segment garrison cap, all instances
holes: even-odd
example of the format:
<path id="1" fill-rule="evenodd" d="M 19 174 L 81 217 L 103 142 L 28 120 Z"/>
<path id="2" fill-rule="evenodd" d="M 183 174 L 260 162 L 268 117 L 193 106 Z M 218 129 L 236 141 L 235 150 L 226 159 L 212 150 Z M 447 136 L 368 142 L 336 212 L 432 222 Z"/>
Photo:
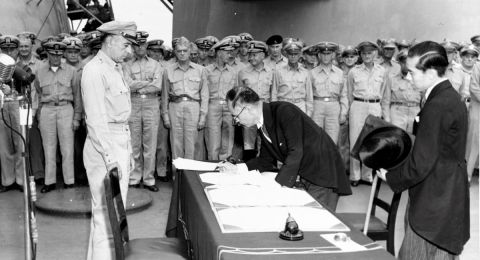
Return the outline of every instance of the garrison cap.
<path id="1" fill-rule="evenodd" d="M 253 40 L 253 36 L 250 33 L 244 32 L 237 35 L 241 38 L 240 39 L 239 42 L 241 43 L 245 43 Z"/>
<path id="2" fill-rule="evenodd" d="M 472 43 L 474 43 L 480 41 L 480 35 L 474 35 L 476 36 L 472 36 L 470 39 Z"/>
<path id="3" fill-rule="evenodd" d="M 336 51 L 338 48 L 338 44 L 331 42 L 320 42 L 316 44 L 317 48 L 318 48 L 318 52 L 323 53 L 329 53 L 336 52 Z"/>
<path id="4" fill-rule="evenodd" d="M 66 45 L 66 49 L 75 49 L 80 50 L 83 46 L 83 44 L 81 40 L 76 37 L 68 37 L 61 41 Z"/>
<path id="5" fill-rule="evenodd" d="M 148 36 L 149 38 L 149 33 L 145 31 L 137 31 L 136 34 L 136 41 L 140 44 L 146 43 L 147 41 Z"/>
<path id="6" fill-rule="evenodd" d="M 233 42 L 231 39 L 231 38 L 226 37 L 211 47 L 211 49 L 218 50 L 223 50 L 228 51 L 235 50 L 236 46 L 236 42 Z"/>
<path id="7" fill-rule="evenodd" d="M 163 45 L 164 41 L 160 39 L 154 39 L 156 40 L 151 40 L 147 42 L 147 49 L 163 49 Z"/>
<path id="8" fill-rule="evenodd" d="M 16 35 L 18 36 L 16 37 L 20 38 L 24 37 L 30 39 L 33 45 L 35 42 L 35 41 L 37 38 L 36 34 L 32 32 L 23 32 Z"/>
<path id="9" fill-rule="evenodd" d="M 404 39 L 400 41 L 398 41 L 395 43 L 398 48 L 409 48 L 411 45 L 412 44 L 408 41 Z"/>
<path id="10" fill-rule="evenodd" d="M 119 21 L 111 21 L 101 25 L 101 26 L 96 29 L 99 31 L 107 34 L 118 35 L 123 36 L 124 38 L 134 44 L 137 44 L 136 37 L 136 35 L 137 27 L 135 22 L 127 21 L 129 22 Z"/>
<path id="11" fill-rule="evenodd" d="M 267 44 L 261 41 L 252 40 L 247 43 L 248 47 L 248 53 L 253 53 L 262 52 L 266 53 L 268 49 Z"/>
<path id="12" fill-rule="evenodd" d="M 475 56 L 479 56 L 479 52 L 477 48 L 472 44 L 471 45 L 465 46 L 461 49 L 460 54 L 463 55 L 467 54 L 471 54 Z"/>
<path id="13" fill-rule="evenodd" d="M 58 55 L 62 55 L 64 52 L 67 46 L 63 43 L 58 41 L 53 41 L 46 43 L 44 46 L 47 52 L 48 53 Z"/>
<path id="14" fill-rule="evenodd" d="M 196 44 L 198 48 L 203 49 L 209 49 L 213 47 L 214 43 L 210 40 L 205 37 L 203 37 L 195 40 L 195 44 Z"/>
<path id="15" fill-rule="evenodd" d="M 358 50 L 354 47 L 350 45 L 349 45 L 347 46 L 346 46 L 342 53 L 342 57 L 348 56 L 349 55 L 353 55 L 358 56 Z"/>
<path id="16" fill-rule="evenodd" d="M 394 43 L 396 43 L 395 39 L 391 38 L 386 40 L 382 43 L 382 48 L 388 48 L 386 49 L 391 48 L 389 49 L 393 48 L 396 48 L 396 44 Z"/>
<path id="17" fill-rule="evenodd" d="M 2 35 L 4 36 L 0 36 L 0 48 L 8 48 L 6 47 L 14 48 L 18 48 L 19 44 L 19 40 L 16 36 L 10 35 Z"/>
<path id="18" fill-rule="evenodd" d="M 380 48 L 374 43 L 369 41 L 365 41 L 360 43 L 359 43 L 356 48 L 359 52 L 373 50 L 377 50 Z"/>
<path id="19" fill-rule="evenodd" d="M 303 43 L 299 41 L 292 41 L 288 43 L 283 47 L 283 50 L 288 53 L 302 53 Z"/>
<path id="20" fill-rule="evenodd" d="M 66 38 L 69 37 L 70 37 L 72 36 L 68 33 L 59 33 L 57 36 L 60 41 L 61 41 Z"/>
<path id="21" fill-rule="evenodd" d="M 273 35 L 269 37 L 266 42 L 267 45 L 282 44 L 283 40 L 282 36 L 280 35 Z"/>

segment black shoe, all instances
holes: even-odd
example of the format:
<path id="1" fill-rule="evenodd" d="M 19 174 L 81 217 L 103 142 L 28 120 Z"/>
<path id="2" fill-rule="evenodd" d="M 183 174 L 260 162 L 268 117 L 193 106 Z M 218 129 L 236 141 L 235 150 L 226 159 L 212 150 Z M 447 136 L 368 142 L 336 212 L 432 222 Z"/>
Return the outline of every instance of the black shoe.
<path id="1" fill-rule="evenodd" d="M 69 189 L 74 187 L 74 184 L 65 184 L 64 187 L 64 189 Z"/>
<path id="2" fill-rule="evenodd" d="M 359 185 L 359 181 L 350 181 L 351 185 L 351 186 L 356 187 Z"/>
<path id="3" fill-rule="evenodd" d="M 46 179 L 42 178 L 37 178 L 39 179 L 35 179 L 36 186 L 37 185 L 44 185 L 44 180 Z"/>
<path id="4" fill-rule="evenodd" d="M 41 189 L 41 193 L 47 193 L 51 191 L 56 189 L 56 184 L 49 184 L 51 185 L 46 185 Z"/>
<path id="5" fill-rule="evenodd" d="M 12 190 L 17 189 L 17 187 L 16 183 L 13 183 L 13 184 L 6 186 L 0 186 L 0 193 L 6 192 Z"/>
<path id="6" fill-rule="evenodd" d="M 132 188 L 140 188 L 140 184 L 130 184 L 129 187 Z"/>
<path id="7" fill-rule="evenodd" d="M 359 184 L 367 185 L 368 186 L 372 186 L 372 182 L 367 181 L 363 180 L 361 180 L 360 179 Z"/>
<path id="8" fill-rule="evenodd" d="M 157 192 L 160 190 L 154 185 L 144 185 L 144 188 L 150 190 L 148 191 Z"/>
<path id="9" fill-rule="evenodd" d="M 170 181 L 170 177 L 168 176 L 159 176 L 158 179 L 159 181 L 164 182 L 169 182 Z"/>

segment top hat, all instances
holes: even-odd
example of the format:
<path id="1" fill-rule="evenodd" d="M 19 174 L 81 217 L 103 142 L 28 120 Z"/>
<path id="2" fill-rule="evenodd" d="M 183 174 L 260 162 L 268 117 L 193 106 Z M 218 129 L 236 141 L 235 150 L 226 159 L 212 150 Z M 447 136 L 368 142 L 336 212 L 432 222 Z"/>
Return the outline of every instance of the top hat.
<path id="1" fill-rule="evenodd" d="M 412 138 L 406 131 L 383 120 L 375 116 L 369 115 L 366 120 L 361 132 L 353 148 L 351 153 L 353 157 L 359 160 L 368 167 L 375 169 L 390 169 L 395 167 L 402 163 L 408 156 L 413 146 Z"/>

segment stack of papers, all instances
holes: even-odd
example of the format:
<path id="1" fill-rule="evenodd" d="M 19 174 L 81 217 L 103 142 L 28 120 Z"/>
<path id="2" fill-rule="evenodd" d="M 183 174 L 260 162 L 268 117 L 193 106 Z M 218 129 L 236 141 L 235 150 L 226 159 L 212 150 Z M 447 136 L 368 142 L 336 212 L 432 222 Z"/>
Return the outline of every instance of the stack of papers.
<path id="1" fill-rule="evenodd" d="M 188 170 L 199 171 L 214 171 L 217 166 L 217 163 L 206 162 L 188 159 L 181 158 L 173 159 L 173 163 L 176 169 Z"/>
<path id="2" fill-rule="evenodd" d="M 277 173 L 259 173 L 257 170 L 253 171 L 231 174 L 233 173 L 210 172 L 204 173 L 200 175 L 202 182 L 220 186 L 225 185 L 244 185 L 246 184 L 262 186 L 266 186 L 281 187 L 275 180 Z"/>

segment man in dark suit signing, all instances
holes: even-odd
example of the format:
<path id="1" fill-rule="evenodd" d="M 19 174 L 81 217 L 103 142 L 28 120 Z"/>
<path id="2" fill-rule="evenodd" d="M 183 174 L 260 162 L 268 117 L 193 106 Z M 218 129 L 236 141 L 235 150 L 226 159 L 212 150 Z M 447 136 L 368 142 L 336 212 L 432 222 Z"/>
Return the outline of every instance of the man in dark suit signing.
<path id="1" fill-rule="evenodd" d="M 426 41 L 413 46 L 408 52 L 407 61 L 407 68 L 415 86 L 419 90 L 425 92 L 424 97 L 425 103 L 415 120 L 414 127 L 414 133 L 416 137 L 413 149 L 403 164 L 379 173 L 379 177 L 386 180 L 395 193 L 409 189 L 409 204 L 406 215 L 407 224 L 403 243 L 399 253 L 399 259 L 457 259 L 469 237 L 469 193 L 465 159 L 465 152 L 467 132 L 467 110 L 459 95 L 445 76 L 448 60 L 445 49 L 436 42 Z"/>
<path id="2" fill-rule="evenodd" d="M 346 174 L 342 158 L 336 146 L 330 137 L 309 117 L 295 105 L 287 102 L 277 102 L 265 103 L 261 101 L 257 93 L 248 87 L 232 88 L 227 94 L 227 102 L 234 121 L 248 127 L 256 125 L 261 139 L 261 148 L 259 156 L 246 162 L 246 164 L 238 164 L 222 163 L 219 169 L 229 172 L 235 172 L 242 168 L 250 170 L 269 171 L 276 171 L 277 160 L 283 164 L 275 180 L 282 186 L 293 187 L 296 183 L 303 187 L 314 198 L 328 208 L 335 211 L 339 195 L 350 195 L 351 191 Z M 298 183 L 296 176 L 300 176 Z"/>

